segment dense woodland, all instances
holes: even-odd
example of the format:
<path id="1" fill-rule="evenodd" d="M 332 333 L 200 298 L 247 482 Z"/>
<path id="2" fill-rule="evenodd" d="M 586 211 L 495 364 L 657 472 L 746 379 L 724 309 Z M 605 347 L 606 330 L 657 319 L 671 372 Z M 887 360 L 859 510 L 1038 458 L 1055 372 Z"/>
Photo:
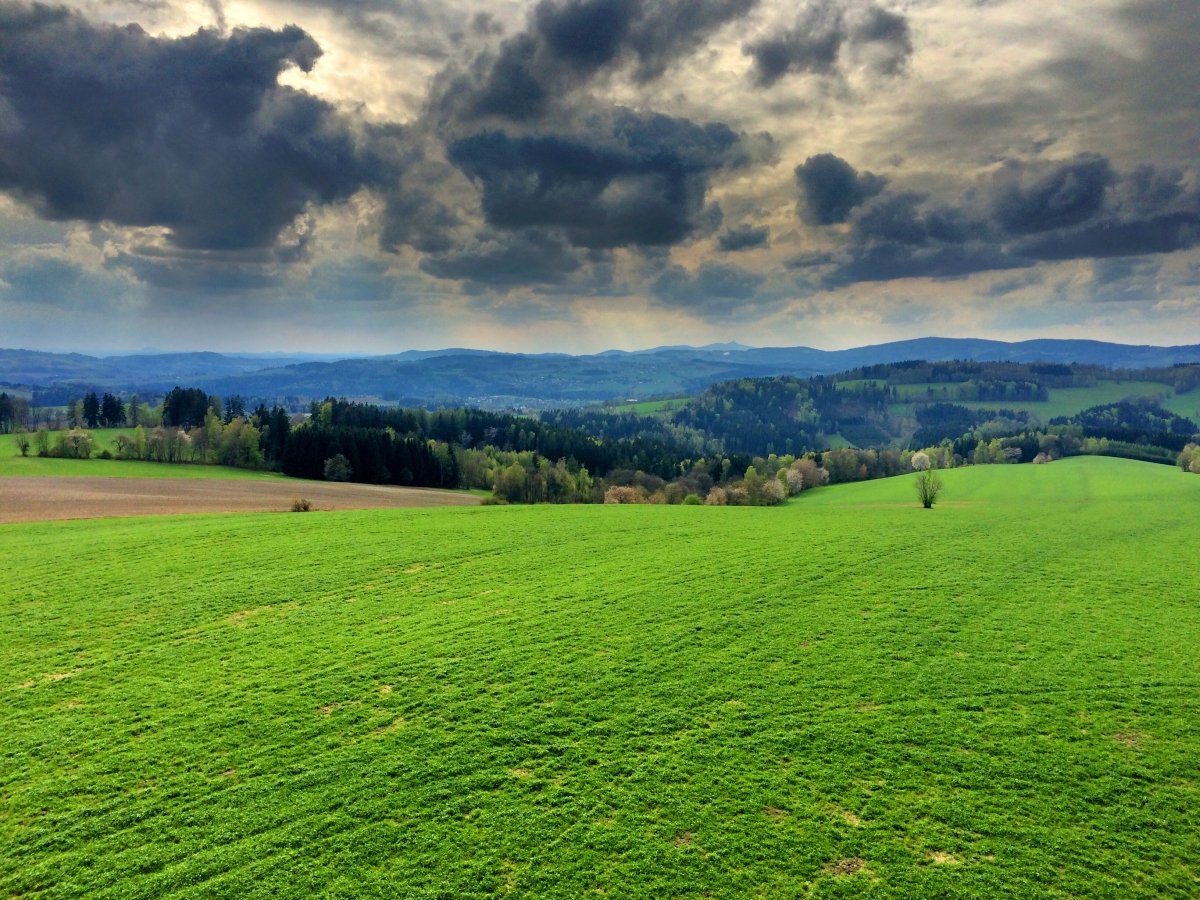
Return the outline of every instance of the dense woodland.
<path id="1" fill-rule="evenodd" d="M 23 398 L 0 393 L 0 431 L 25 431 L 18 443 L 23 452 L 76 457 L 99 455 L 174 463 L 203 463 L 272 469 L 300 478 L 488 490 L 498 502 L 687 502 L 768 504 L 824 484 L 893 476 L 918 468 L 1047 461 L 1081 453 L 1099 453 L 1200 468 L 1196 422 L 1164 409 L 1154 398 L 1128 399 L 1042 422 L 1017 404 L 1045 400 L 1053 388 L 1086 387 L 1120 378 L 1161 383 L 1164 391 L 1190 392 L 1200 386 L 1200 365 L 1120 373 L 1094 366 L 999 363 L 930 363 L 915 361 L 857 369 L 840 376 L 743 378 L 712 386 L 677 409 L 657 416 L 612 412 L 593 407 L 556 410 L 534 417 L 464 409 L 401 409 L 328 398 L 298 415 L 278 405 L 247 410 L 241 397 L 218 398 L 196 388 L 173 388 L 157 405 L 89 391 L 59 414 L 63 430 L 27 427 L 40 418 Z M 97 447 L 87 428 L 129 426 L 111 449 Z"/>

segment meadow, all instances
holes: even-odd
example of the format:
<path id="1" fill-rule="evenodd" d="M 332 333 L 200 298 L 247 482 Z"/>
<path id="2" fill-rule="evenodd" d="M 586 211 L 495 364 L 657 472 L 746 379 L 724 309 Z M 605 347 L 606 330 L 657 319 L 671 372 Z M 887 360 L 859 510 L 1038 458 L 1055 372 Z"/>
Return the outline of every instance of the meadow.
<path id="1" fill-rule="evenodd" d="M 173 517 L 0 526 L 7 571 L 1 597 L 0 894 L 33 897 L 970 897 L 1192 897 L 1200 893 L 1200 664 L 1200 582 L 1195 557 L 1200 478 L 1161 465 L 1081 457 L 1044 466 L 983 466 L 944 472 L 945 493 L 933 511 L 918 508 L 910 476 L 819 489 L 776 508 L 625 506 L 522 507 Z"/>
<path id="2" fill-rule="evenodd" d="M 131 434 L 133 430 L 128 428 L 89 429 L 95 440 L 95 456 L 85 460 L 37 456 L 32 447 L 29 456 L 20 457 L 16 434 L 0 434 L 0 476 L 55 477 L 189 478 L 210 479 L 279 480 L 285 477 L 277 473 L 224 466 L 192 464 L 174 464 L 134 460 L 102 459 L 97 456 L 102 451 L 115 452 L 117 435 Z M 51 432 L 51 439 L 55 440 L 60 432 Z"/>
<path id="3" fill-rule="evenodd" d="M 1200 391 L 1177 394 L 1171 386 L 1157 382 L 1101 380 L 1089 387 L 1049 388 L 1049 399 L 1042 401 L 964 401 L 953 398 L 953 385 L 949 385 L 948 401 L 971 409 L 1001 409 L 1026 410 L 1044 425 L 1057 416 L 1069 417 L 1091 407 L 1116 403 L 1129 398 L 1140 397 L 1156 399 L 1161 406 L 1179 415 L 1189 418 L 1200 418 Z M 929 389 L 936 391 L 948 386 L 940 384 L 897 385 L 901 402 L 890 404 L 891 413 L 901 415 L 913 415 L 917 405 L 910 398 L 925 400 Z"/>

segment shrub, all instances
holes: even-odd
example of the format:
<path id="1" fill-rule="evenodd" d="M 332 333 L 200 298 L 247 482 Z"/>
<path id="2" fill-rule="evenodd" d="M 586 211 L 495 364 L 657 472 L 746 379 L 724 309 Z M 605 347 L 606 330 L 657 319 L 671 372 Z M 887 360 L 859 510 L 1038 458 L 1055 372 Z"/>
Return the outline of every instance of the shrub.
<path id="1" fill-rule="evenodd" d="M 605 491 L 603 502 L 607 504 L 634 504 L 647 502 L 647 495 L 645 489 L 637 486 L 613 485 Z"/>
<path id="2" fill-rule="evenodd" d="M 291 511 L 296 512 L 304 512 L 311 511 L 312 507 L 311 501 L 306 498 L 298 498 L 293 501 L 291 508 Z"/>
<path id="3" fill-rule="evenodd" d="M 772 479 L 766 481 L 761 485 L 759 499 L 761 505 L 772 506 L 781 503 L 785 498 L 786 494 L 786 490 L 782 484 L 777 480 Z"/>

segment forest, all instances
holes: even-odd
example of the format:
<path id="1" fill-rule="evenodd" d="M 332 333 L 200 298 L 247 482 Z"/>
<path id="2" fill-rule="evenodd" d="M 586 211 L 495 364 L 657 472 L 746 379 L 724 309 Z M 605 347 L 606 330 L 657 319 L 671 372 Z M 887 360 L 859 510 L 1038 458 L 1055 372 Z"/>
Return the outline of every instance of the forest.
<path id="1" fill-rule="evenodd" d="M 1188 394 L 1200 386 L 1200 365 L 1122 372 L 1089 365 L 909 361 L 855 369 L 838 376 L 741 378 L 712 386 L 660 416 L 587 407 L 550 410 L 535 416 L 467 409 L 398 408 L 329 397 L 297 415 L 277 404 L 248 410 L 241 397 L 218 398 L 198 388 L 173 388 L 156 405 L 93 391 L 67 405 L 62 432 L 39 426 L 17 441 L 23 452 L 76 457 L 99 455 L 174 463 L 203 463 L 270 469 L 301 478 L 490 491 L 494 502 L 627 502 L 769 504 L 822 484 L 874 479 L 914 471 L 914 455 L 934 468 L 985 464 L 1038 463 L 1079 454 L 1109 455 L 1191 467 L 1200 438 L 1197 422 L 1161 406 L 1161 397 L 1132 397 L 1042 421 L 1030 410 L 1056 390 L 1086 388 L 1124 380 L 1161 385 L 1163 393 Z M 0 430 L 23 430 L 33 416 L 27 400 L 0 393 Z M 112 450 L 97 447 L 86 429 L 122 426 Z"/>

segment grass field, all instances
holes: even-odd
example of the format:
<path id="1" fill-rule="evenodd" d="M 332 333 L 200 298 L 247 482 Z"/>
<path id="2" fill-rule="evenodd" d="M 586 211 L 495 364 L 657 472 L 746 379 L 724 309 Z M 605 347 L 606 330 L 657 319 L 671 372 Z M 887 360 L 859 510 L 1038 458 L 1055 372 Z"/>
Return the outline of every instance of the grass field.
<path id="1" fill-rule="evenodd" d="M 602 405 L 603 411 L 617 413 L 634 413 L 640 415 L 665 417 L 670 413 L 678 410 L 684 407 L 691 398 L 685 397 L 626 402 L 619 402 Z"/>
<path id="2" fill-rule="evenodd" d="M 1154 397 L 1165 408 L 1185 417 L 1200 421 L 1200 392 L 1196 391 L 1177 396 L 1170 386 L 1155 382 L 1131 381 L 1102 381 L 1091 387 L 1067 388 L 1051 388 L 1049 399 L 1045 401 L 963 401 L 950 398 L 946 401 L 973 409 L 1004 409 L 1027 410 L 1044 425 L 1054 417 L 1070 416 L 1094 406 L 1115 403 L 1130 397 Z M 922 385 L 897 385 L 900 398 L 917 397 L 925 399 L 928 387 L 939 389 L 945 385 Z M 909 402 L 902 402 L 889 405 L 893 414 L 912 415 L 916 404 Z M 950 385 L 951 394 L 955 386 Z"/>
<path id="3" fill-rule="evenodd" d="M 67 477 L 79 476 L 145 478 L 175 478 L 278 479 L 284 477 L 277 473 L 240 469 L 225 466 L 169 464 L 131 460 L 106 460 L 95 458 L 84 460 L 36 457 L 33 447 L 28 457 L 20 457 L 15 434 L 0 435 L 0 476 L 34 476 Z M 103 450 L 115 451 L 114 441 L 119 434 L 130 433 L 132 429 L 97 429 L 91 431 L 95 439 L 96 454 Z"/>
<path id="4" fill-rule="evenodd" d="M 931 512 L 917 507 L 910 477 L 820 489 L 777 509 L 690 507 L 523 507 L 112 520 L 0 527 L 8 578 L 1 593 L 0 894 L 45 897 L 1002 897 L 1193 897 L 1200 893 L 1200 582 L 1195 557 L 1200 478 L 1163 466 L 1080 457 L 1043 466 L 994 466 L 947 471 L 944 498 Z"/>

